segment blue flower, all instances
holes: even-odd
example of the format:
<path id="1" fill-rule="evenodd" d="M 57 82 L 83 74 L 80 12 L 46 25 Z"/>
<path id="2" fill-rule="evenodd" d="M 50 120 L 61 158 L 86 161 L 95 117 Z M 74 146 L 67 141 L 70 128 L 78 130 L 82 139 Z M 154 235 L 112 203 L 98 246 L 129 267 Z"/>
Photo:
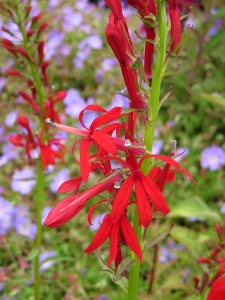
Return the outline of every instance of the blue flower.
<path id="1" fill-rule="evenodd" d="M 15 171 L 12 177 L 11 187 L 14 192 L 18 192 L 23 195 L 25 195 L 29 194 L 32 190 L 33 186 L 36 185 L 36 182 L 34 173 L 32 169 L 26 167 L 20 171 Z"/>
<path id="2" fill-rule="evenodd" d="M 225 154 L 224 150 L 221 147 L 214 145 L 211 146 L 206 148 L 202 151 L 201 156 L 201 165 L 203 168 L 207 168 L 211 170 L 211 171 L 215 171 L 219 169 L 220 169 L 221 166 L 225 165 Z"/>

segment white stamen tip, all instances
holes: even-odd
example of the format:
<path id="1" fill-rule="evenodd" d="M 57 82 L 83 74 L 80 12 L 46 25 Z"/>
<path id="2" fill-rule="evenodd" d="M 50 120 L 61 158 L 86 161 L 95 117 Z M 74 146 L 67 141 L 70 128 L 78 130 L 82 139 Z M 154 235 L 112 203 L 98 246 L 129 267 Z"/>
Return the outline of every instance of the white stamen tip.
<path id="1" fill-rule="evenodd" d="M 45 121 L 46 125 L 47 123 L 48 125 L 56 128 L 56 124 L 53 122 L 52 122 L 50 118 L 47 118 Z"/>
<path id="2" fill-rule="evenodd" d="M 177 141 L 175 140 L 171 140 L 171 151 L 174 152 L 176 151 L 177 143 Z"/>
<path id="3" fill-rule="evenodd" d="M 130 148 L 131 146 L 131 141 L 128 139 L 126 139 L 124 145 L 125 147 Z"/>
<path id="4" fill-rule="evenodd" d="M 121 186 L 119 181 L 116 181 L 114 185 L 114 188 L 119 189 Z"/>

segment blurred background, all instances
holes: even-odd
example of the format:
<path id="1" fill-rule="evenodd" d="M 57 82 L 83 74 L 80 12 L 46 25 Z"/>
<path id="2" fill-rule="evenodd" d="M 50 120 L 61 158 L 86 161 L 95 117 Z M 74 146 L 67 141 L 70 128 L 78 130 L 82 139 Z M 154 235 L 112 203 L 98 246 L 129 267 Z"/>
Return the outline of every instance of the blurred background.
<path id="1" fill-rule="evenodd" d="M 169 61 L 167 69 L 168 74 L 162 82 L 161 99 L 165 96 L 172 85 L 172 94 L 165 102 L 160 111 L 154 146 L 154 153 L 170 154 L 170 140 L 177 140 L 178 146 L 177 153 L 184 153 L 177 158 L 183 168 L 188 170 L 198 183 L 198 189 L 181 174 L 177 174 L 175 183 L 166 187 L 165 194 L 172 212 L 161 222 L 155 222 L 150 228 L 149 236 L 155 236 L 174 222 L 175 226 L 168 237 L 160 246 L 152 298 L 147 295 L 149 273 L 151 269 L 153 250 L 144 252 L 144 262 L 141 267 L 141 277 L 139 287 L 140 299 L 163 299 L 174 300 L 184 299 L 195 292 L 192 276 L 202 276 L 204 268 L 196 263 L 198 257 L 206 255 L 219 240 L 214 229 L 214 224 L 219 223 L 224 229 L 225 201 L 225 174 L 224 170 L 225 160 L 225 20 L 225 3 L 221 1 L 179 1 L 183 30 L 188 26 L 192 27 L 190 35 L 183 48 L 180 56 Z M 79 113 L 87 104 L 96 103 L 108 109 L 114 106 L 128 107 L 128 99 L 116 93 L 123 89 L 123 80 L 117 60 L 109 53 L 104 31 L 109 11 L 103 1 L 40 0 L 31 2 L 33 16 L 42 11 L 42 20 L 48 22 L 48 27 L 44 34 L 46 59 L 50 61 L 48 72 L 53 91 L 67 90 L 67 95 L 57 107 L 62 123 L 75 127 L 79 127 L 78 120 Z M 24 151 L 9 142 L 10 136 L 18 132 L 17 117 L 20 114 L 26 115 L 33 125 L 34 130 L 38 130 L 36 120 L 26 102 L 21 97 L 18 91 L 24 87 L 19 79 L 5 75 L 8 69 L 24 70 L 24 60 L 16 60 L 1 46 L 0 53 L 0 168 L 0 299 L 33 299 L 32 279 L 33 275 L 33 244 L 36 232 L 35 213 L 36 182 L 34 167 L 28 164 Z M 88 226 L 85 210 L 61 228 L 53 229 L 43 227 L 43 240 L 41 257 L 42 299 L 61 299 L 65 300 L 82 299 L 114 300 L 122 298 L 120 289 L 102 269 L 95 254 L 88 255 L 82 252 L 89 245 L 104 215 L 102 209 L 96 209 L 92 226 Z M 58 163 L 46 170 L 43 221 L 52 207 L 65 196 L 55 193 L 62 182 L 79 175 L 70 150 L 74 142 L 74 136 L 57 131 L 57 137 L 65 139 L 66 151 L 65 164 Z M 136 51 L 142 57 L 143 43 L 135 33 L 135 29 L 142 35 L 142 29 L 135 11 L 124 2 L 123 10 Z M 0 25 L 16 32 L 18 28 L 3 16 L 0 19 Z M 84 117 L 85 124 L 89 124 L 96 115 L 91 112 Z M 6 32 L 0 31 L 0 38 L 10 38 Z M 91 177 L 90 182 L 96 182 L 96 176 Z M 106 250 L 102 258 L 108 256 Z"/>

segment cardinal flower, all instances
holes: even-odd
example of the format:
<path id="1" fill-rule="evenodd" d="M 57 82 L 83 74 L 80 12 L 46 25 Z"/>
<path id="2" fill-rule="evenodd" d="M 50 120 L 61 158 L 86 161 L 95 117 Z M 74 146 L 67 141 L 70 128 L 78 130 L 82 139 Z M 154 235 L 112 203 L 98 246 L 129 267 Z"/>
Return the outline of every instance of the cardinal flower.
<path id="1" fill-rule="evenodd" d="M 90 146 L 94 144 L 101 148 L 108 153 L 110 153 L 115 156 L 117 152 L 117 148 L 114 141 L 108 133 L 108 132 L 112 133 L 114 129 L 121 125 L 117 123 L 111 124 L 99 130 L 99 127 L 108 123 L 112 122 L 120 117 L 122 108 L 120 107 L 115 107 L 108 111 L 108 112 L 104 109 L 99 106 L 95 105 L 89 105 L 84 109 L 83 109 L 79 115 L 79 119 L 81 124 L 84 129 L 80 129 L 66 126 L 59 124 L 53 123 L 50 119 L 46 119 L 47 124 L 61 130 L 73 133 L 85 137 L 75 142 L 73 147 L 73 151 L 77 144 L 80 143 L 80 161 L 79 163 L 83 180 L 87 181 L 89 174 L 91 170 L 90 155 L 89 150 Z M 83 115 L 86 110 L 97 111 L 105 114 L 95 118 L 88 129 L 82 121 Z"/>
<path id="2" fill-rule="evenodd" d="M 108 213 L 105 217 L 91 244 L 87 248 L 85 251 L 87 253 L 93 252 L 103 244 L 108 237 L 110 240 L 110 251 L 108 260 L 107 265 L 110 265 L 116 258 L 119 246 L 119 237 L 122 235 L 124 241 L 136 255 L 141 262 L 142 260 L 142 254 L 138 240 L 134 231 L 130 223 L 124 214 L 116 223 L 112 223 L 111 217 Z"/>

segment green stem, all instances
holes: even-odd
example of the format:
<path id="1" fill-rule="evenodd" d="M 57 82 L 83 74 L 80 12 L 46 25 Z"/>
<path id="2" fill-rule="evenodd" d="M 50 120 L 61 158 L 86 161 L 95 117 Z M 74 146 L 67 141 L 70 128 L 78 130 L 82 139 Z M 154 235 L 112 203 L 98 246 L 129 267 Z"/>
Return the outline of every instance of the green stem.
<path id="1" fill-rule="evenodd" d="M 156 62 L 152 80 L 151 92 L 149 98 L 149 106 L 150 108 L 148 114 L 148 118 L 145 131 L 144 138 L 144 144 L 147 150 L 151 152 L 154 139 L 154 134 L 156 123 L 158 112 L 159 103 L 160 95 L 160 91 L 162 79 L 164 72 L 164 67 L 166 51 L 167 27 L 166 11 L 165 8 L 164 0 L 157 0 L 157 4 L 158 18 L 157 16 L 158 25 L 157 38 Z M 143 164 L 143 172 L 148 175 L 150 168 L 150 163 L 147 159 Z"/>
<path id="2" fill-rule="evenodd" d="M 136 259 L 136 261 L 135 264 L 130 267 L 129 278 L 128 287 L 127 300 L 136 300 L 137 291 L 138 287 L 138 280 L 139 278 L 140 262 L 138 258 L 137 260 L 135 255 L 132 251 L 131 253 L 131 259 Z M 143 228 L 139 227 L 139 218 L 137 208 L 135 208 L 134 218 L 133 223 L 133 227 L 136 234 L 140 245 L 142 233 L 142 229 Z"/>
<path id="3" fill-rule="evenodd" d="M 44 191 L 44 175 L 41 158 L 40 160 L 39 158 L 38 166 L 37 179 L 37 204 L 36 202 L 37 208 L 37 218 L 36 216 L 37 222 L 37 231 L 35 243 L 35 248 L 37 252 L 37 254 L 34 261 L 34 288 L 35 300 L 39 300 L 40 298 L 40 270 L 39 272 L 40 266 L 39 258 L 42 239 L 42 225 L 41 220 L 43 207 Z"/>
<path id="4" fill-rule="evenodd" d="M 155 67 L 153 74 L 151 90 L 149 97 L 149 103 L 148 120 L 146 126 L 144 137 L 144 144 L 147 150 L 151 152 L 153 144 L 154 138 L 154 134 L 158 112 L 161 85 L 162 79 L 165 69 L 164 63 L 165 63 L 166 48 L 167 30 L 167 25 L 166 12 L 164 0 L 157 0 L 157 9 L 158 13 L 157 18 L 158 23 L 157 40 L 156 62 Z M 132 252 L 131 254 L 131 258 L 136 260 L 135 264 L 131 266 L 129 276 L 128 287 L 127 300 L 136 300 L 137 294 L 138 283 L 140 266 L 140 262 Z M 139 243 L 141 243 L 142 229 L 139 225 L 139 218 L 137 208 L 135 208 L 133 227 L 138 239 Z M 150 160 L 145 160 L 142 165 L 142 171 L 147 175 L 150 170 L 151 164 Z"/>

